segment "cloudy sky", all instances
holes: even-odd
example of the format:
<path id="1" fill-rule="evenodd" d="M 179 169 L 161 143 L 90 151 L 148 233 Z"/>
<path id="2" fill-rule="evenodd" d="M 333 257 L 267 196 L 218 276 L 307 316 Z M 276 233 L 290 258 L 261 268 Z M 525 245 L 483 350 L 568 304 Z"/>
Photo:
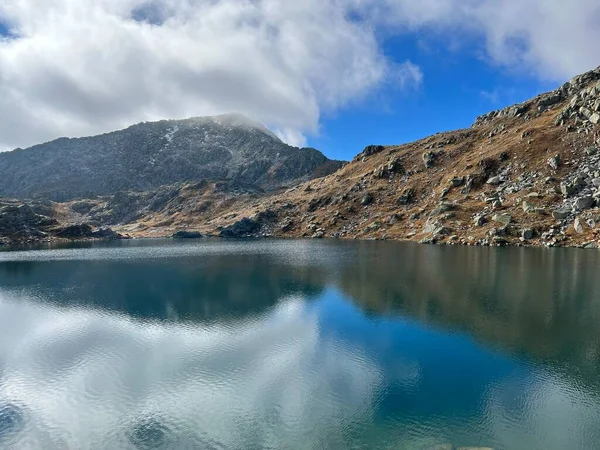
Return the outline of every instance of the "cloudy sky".
<path id="1" fill-rule="evenodd" d="M 522 100 L 556 86 L 575 75 L 600 65 L 600 1 L 590 0 L 291 0 L 3 0 L 0 4 L 0 150 L 24 147 L 60 136 L 79 136 L 104 132 L 146 120 L 241 112 L 265 123 L 289 143 L 315 145 L 331 157 L 350 158 L 369 143 L 400 143 L 441 130 L 468 126 L 478 114 Z"/>

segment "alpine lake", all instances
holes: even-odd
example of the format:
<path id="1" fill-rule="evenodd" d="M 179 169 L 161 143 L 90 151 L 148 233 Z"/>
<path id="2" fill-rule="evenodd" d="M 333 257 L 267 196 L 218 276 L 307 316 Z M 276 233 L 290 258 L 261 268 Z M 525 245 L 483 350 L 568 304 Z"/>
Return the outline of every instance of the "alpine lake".
<path id="1" fill-rule="evenodd" d="M 171 449 L 230 450 L 404 449 L 447 450 L 464 447 L 529 450 L 600 449 L 600 254 L 597 250 L 451 247 L 392 242 L 317 240 L 200 240 L 146 240 L 65 244 L 34 248 L 16 248 L 0 250 L 0 449 L 70 450 Z"/>

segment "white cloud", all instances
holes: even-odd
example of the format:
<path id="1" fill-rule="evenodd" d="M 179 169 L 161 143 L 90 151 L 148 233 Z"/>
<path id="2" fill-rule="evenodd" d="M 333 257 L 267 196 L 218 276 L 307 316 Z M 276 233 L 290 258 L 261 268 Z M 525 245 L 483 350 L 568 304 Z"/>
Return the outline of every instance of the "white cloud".
<path id="1" fill-rule="evenodd" d="M 0 3 L 0 21 L 14 36 L 0 40 L 0 149 L 25 146 L 63 135 L 75 136 L 103 132 L 140 121 L 232 112 L 242 112 L 269 125 L 290 142 L 303 145 L 306 134 L 317 134 L 322 112 L 334 112 L 378 88 L 408 88 L 422 83 L 421 69 L 409 61 L 391 61 L 384 53 L 380 41 L 391 34 L 416 33 L 425 38 L 433 34 L 455 45 L 456 40 L 471 43 L 477 38 L 491 63 L 518 69 L 545 79 L 562 80 L 600 64 L 600 4 L 595 0 L 422 0 L 57 0 L 34 1 L 6 0 Z"/>
<path id="2" fill-rule="evenodd" d="M 383 375 L 376 361 L 341 339 L 321 334 L 317 317 L 306 308 L 302 298 L 282 299 L 275 308 L 263 316 L 227 324 L 192 324 L 135 322 L 126 317 L 88 310 L 41 307 L 29 298 L 0 293 L 0 322 L 3 338 L 0 342 L 0 399 L 26 408 L 26 430 L 18 437 L 32 448 L 132 448 L 127 438 L 146 416 L 154 417 L 173 434 L 170 448 L 221 448 L 236 448 L 242 441 L 250 448 L 276 448 L 278 444 L 302 435 L 307 448 L 316 448 L 325 434 L 332 440 L 342 437 L 349 424 L 371 418 Z M 53 430 L 54 439 L 48 439 L 48 430 Z M 274 419 L 279 426 L 270 427 Z M 64 436 L 68 444 L 57 436 Z"/>
<path id="3" fill-rule="evenodd" d="M 397 32 L 428 32 L 442 37 L 453 45 L 462 38 L 470 43 L 478 37 L 490 62 L 527 72 L 543 79 L 563 80 L 593 68 L 600 64 L 600 26 L 600 3 L 596 0 L 506 0 L 502 1 L 486 0 L 352 0 L 355 6 L 375 21 Z"/>
<path id="4" fill-rule="evenodd" d="M 0 5 L 0 19 L 19 37 L 0 41 L 0 146 L 24 146 L 61 135 L 79 135 L 106 131 L 138 121 L 232 112 L 242 112 L 285 132 L 294 142 L 303 142 L 302 133 L 317 132 L 321 111 L 335 111 L 354 99 L 364 96 L 386 78 L 391 65 L 383 55 L 371 28 L 348 17 L 346 8 L 337 0 L 304 0 L 291 2 L 280 0 L 50 0 L 42 2 L 6 0 Z"/>

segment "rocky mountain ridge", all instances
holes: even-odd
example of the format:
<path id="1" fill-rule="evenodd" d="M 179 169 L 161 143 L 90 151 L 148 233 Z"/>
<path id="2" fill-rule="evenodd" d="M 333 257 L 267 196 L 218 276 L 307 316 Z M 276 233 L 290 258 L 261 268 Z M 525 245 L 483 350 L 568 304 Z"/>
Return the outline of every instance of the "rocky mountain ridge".
<path id="1" fill-rule="evenodd" d="M 600 110 L 600 68 L 574 78 L 554 91 L 517 105 L 479 117 L 470 129 L 437 134 L 413 143 L 400 146 L 369 146 L 342 169 L 325 177 L 301 184 L 283 193 L 267 196 L 251 195 L 223 197 L 199 217 L 186 212 L 192 204 L 198 204 L 198 192 L 188 186 L 186 193 L 160 211 L 128 225 L 124 229 L 141 236 L 147 235 L 148 230 L 165 234 L 174 228 L 193 228 L 212 235 L 235 236 L 329 237 L 373 239 L 405 239 L 423 242 L 475 245 L 530 245 L 599 247 L 600 215 L 600 129 L 598 117 Z M 204 192 L 201 198 L 214 198 Z"/>
<path id="2" fill-rule="evenodd" d="M 503 245 L 600 247 L 600 72 L 599 68 L 574 78 L 557 89 L 520 104 L 480 116 L 470 128 L 438 134 L 401 146 L 369 145 L 349 163 L 335 172 L 293 186 L 288 189 L 266 193 L 243 185 L 210 180 L 203 183 L 179 183 L 140 193 L 129 193 L 62 204 L 63 217 L 101 227 L 110 224 L 117 232 L 134 237 L 159 237 L 181 232 L 227 237 L 259 236 L 412 240 L 427 243 L 497 246 Z"/>
<path id="3" fill-rule="evenodd" d="M 328 174 L 342 166 L 341 162 L 329 160 L 317 150 L 309 148 L 298 149 L 285 144 L 264 126 L 238 114 L 143 123 L 118 131 L 97 136 L 71 139 L 63 138 L 29 148 L 0 154 L 0 196 L 19 198 L 36 198 L 60 201 L 114 194 L 123 191 L 146 191 L 170 184 L 220 179 L 249 184 L 267 191 Z"/>

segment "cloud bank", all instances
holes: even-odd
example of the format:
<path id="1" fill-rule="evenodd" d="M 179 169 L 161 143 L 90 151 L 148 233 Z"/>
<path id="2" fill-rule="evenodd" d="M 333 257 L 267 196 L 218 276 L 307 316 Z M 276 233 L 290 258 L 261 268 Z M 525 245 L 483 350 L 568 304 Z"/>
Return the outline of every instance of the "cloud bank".
<path id="1" fill-rule="evenodd" d="M 383 52 L 382 43 L 386 36 L 402 33 L 436 34 L 478 40 L 485 55 L 492 63 L 521 68 L 544 78 L 563 79 L 600 63 L 599 47 L 593 43 L 600 41 L 600 10 L 596 0 L 506 0 L 501 6 L 493 0 L 254 0 L 46 0 L 42 2 L 6 0 L 0 4 L 0 30 L 5 30 L 0 42 L 0 149 L 24 147 L 63 135 L 76 136 L 104 132 L 140 121 L 239 112 L 264 122 L 292 144 L 303 144 L 307 134 L 317 133 L 322 114 L 339 110 L 379 89 L 406 89 L 421 83 L 423 75 L 419 67 L 407 59 L 392 60 Z"/>

